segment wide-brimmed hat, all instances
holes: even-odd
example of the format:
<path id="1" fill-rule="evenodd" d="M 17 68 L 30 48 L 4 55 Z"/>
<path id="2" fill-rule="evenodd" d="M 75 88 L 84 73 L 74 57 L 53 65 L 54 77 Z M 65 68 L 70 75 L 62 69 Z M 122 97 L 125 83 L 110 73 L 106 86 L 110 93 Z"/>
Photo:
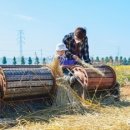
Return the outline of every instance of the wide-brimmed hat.
<path id="1" fill-rule="evenodd" d="M 59 43 L 58 45 L 57 43 L 56 50 L 56 51 L 60 51 L 64 50 L 64 51 L 68 50 L 65 45 L 64 43 Z"/>

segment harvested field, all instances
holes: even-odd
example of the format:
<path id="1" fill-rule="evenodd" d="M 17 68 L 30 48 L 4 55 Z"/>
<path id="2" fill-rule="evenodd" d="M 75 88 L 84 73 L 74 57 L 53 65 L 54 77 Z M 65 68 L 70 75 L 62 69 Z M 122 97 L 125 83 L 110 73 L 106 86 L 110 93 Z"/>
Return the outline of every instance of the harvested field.
<path id="1" fill-rule="evenodd" d="M 125 86 L 121 87 L 121 100 L 116 102 L 114 101 L 113 97 L 109 97 L 104 100 L 104 102 L 99 102 L 96 104 L 91 103 L 91 101 L 84 101 L 79 98 L 77 98 L 73 92 L 68 87 L 67 89 L 63 86 L 67 86 L 67 83 L 63 82 L 63 83 L 58 91 L 58 95 L 55 100 L 55 105 L 54 103 L 52 107 L 48 107 L 47 109 L 38 110 L 34 112 L 30 112 L 27 114 L 21 117 L 22 116 L 17 117 L 16 122 L 5 120 L 1 121 L 0 127 L 1 129 L 22 130 L 130 130 L 130 86 Z"/>
<path id="2" fill-rule="evenodd" d="M 65 114 L 64 111 L 62 115 L 57 115 L 48 119 L 46 123 L 46 121 L 30 121 L 22 120 L 15 126 L 9 129 L 15 130 L 19 129 L 20 130 L 60 130 L 102 130 L 130 130 L 130 95 L 127 93 L 130 88 L 128 86 L 121 89 L 121 101 L 116 102 L 111 98 L 108 100 L 111 101 L 108 105 L 99 105 L 95 111 L 89 111 L 84 113 L 84 114 L 79 113 L 75 114 L 77 113 L 69 114 L 71 113 Z"/>

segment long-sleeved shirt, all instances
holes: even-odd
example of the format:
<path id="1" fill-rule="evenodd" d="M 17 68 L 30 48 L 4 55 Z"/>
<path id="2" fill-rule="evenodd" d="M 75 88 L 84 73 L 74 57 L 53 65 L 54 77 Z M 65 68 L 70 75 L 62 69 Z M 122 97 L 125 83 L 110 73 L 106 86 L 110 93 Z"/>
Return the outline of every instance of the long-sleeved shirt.
<path id="1" fill-rule="evenodd" d="M 83 43 L 77 43 L 76 45 L 74 38 L 74 33 L 69 33 L 69 34 L 64 36 L 63 41 L 63 43 L 67 46 L 65 47 L 69 50 L 66 51 L 66 56 L 70 58 L 72 58 L 73 55 L 77 55 L 80 59 L 85 59 L 83 60 L 87 63 L 90 63 L 89 52 L 88 40 L 87 35 L 82 42 Z"/>
<path id="2" fill-rule="evenodd" d="M 77 63 L 75 60 L 71 59 L 71 60 L 64 56 L 58 56 L 58 58 L 61 66 L 62 65 L 69 65 L 67 66 L 72 65 L 78 64 Z"/>

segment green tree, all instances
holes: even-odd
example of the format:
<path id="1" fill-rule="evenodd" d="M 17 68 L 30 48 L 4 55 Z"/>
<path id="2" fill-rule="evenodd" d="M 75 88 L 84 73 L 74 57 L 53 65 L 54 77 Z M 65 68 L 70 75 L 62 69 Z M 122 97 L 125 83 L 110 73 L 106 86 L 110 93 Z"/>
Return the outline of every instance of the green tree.
<path id="1" fill-rule="evenodd" d="M 32 63 L 32 58 L 30 56 L 28 59 L 28 64 L 31 65 Z"/>
<path id="2" fill-rule="evenodd" d="M 35 59 L 35 63 L 37 66 L 40 62 L 39 63 L 39 59 L 36 55 Z"/>
<path id="3" fill-rule="evenodd" d="M 127 61 L 128 65 L 130 65 L 130 56 L 128 59 L 128 63 Z"/>
<path id="4" fill-rule="evenodd" d="M 123 59 L 123 63 L 122 61 L 123 65 L 127 65 L 128 63 L 127 59 L 126 58 L 125 56 Z"/>
<path id="5" fill-rule="evenodd" d="M 98 56 L 97 56 L 95 60 L 96 62 L 100 62 L 100 60 Z"/>
<path id="6" fill-rule="evenodd" d="M 46 58 L 44 56 L 43 60 L 43 64 L 46 64 Z"/>
<path id="7" fill-rule="evenodd" d="M 7 64 L 7 60 L 5 56 L 4 56 L 2 60 L 3 65 L 4 64 Z"/>
<path id="8" fill-rule="evenodd" d="M 25 60 L 23 55 L 21 58 L 21 65 L 25 65 Z"/>
<path id="9" fill-rule="evenodd" d="M 15 56 L 13 59 L 13 65 L 16 65 L 17 63 Z"/>
<path id="10" fill-rule="evenodd" d="M 109 58 L 107 57 L 105 57 L 105 63 L 108 63 L 109 62 Z"/>
<path id="11" fill-rule="evenodd" d="M 117 55 L 115 58 L 115 61 L 114 61 L 116 65 L 119 64 L 119 57 Z"/>
<path id="12" fill-rule="evenodd" d="M 112 65 L 113 63 L 113 57 L 111 55 L 109 58 L 109 61 Z"/>
<path id="13" fill-rule="evenodd" d="M 124 57 L 120 56 L 119 61 L 122 66 L 123 63 L 123 58 Z"/>

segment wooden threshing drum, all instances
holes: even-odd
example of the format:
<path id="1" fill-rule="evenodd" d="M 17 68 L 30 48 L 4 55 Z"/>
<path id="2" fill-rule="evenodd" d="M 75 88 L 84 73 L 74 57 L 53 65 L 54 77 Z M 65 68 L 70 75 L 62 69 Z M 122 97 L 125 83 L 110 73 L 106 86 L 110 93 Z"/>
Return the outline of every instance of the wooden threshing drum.
<path id="1" fill-rule="evenodd" d="M 82 85 L 84 85 L 87 90 L 93 90 L 98 89 L 96 90 L 111 89 L 116 83 L 116 76 L 115 72 L 111 67 L 106 65 L 101 65 L 103 66 L 93 66 L 98 69 L 103 73 L 104 73 L 104 76 L 103 76 L 96 72 L 92 69 L 88 68 L 84 68 L 81 66 L 76 66 L 71 70 L 73 71 L 75 76 L 81 81 Z"/>
<path id="2" fill-rule="evenodd" d="M 52 92 L 55 88 L 55 81 L 51 71 L 48 67 L 45 66 L 41 68 L 40 66 L 28 66 L 30 65 L 23 66 L 17 65 L 14 67 L 10 66 L 1 68 L 0 73 L 0 93 L 1 97 L 0 98 L 5 99 L 12 99 L 19 98 L 23 99 L 24 97 L 28 98 L 37 97 L 43 96 Z"/>

